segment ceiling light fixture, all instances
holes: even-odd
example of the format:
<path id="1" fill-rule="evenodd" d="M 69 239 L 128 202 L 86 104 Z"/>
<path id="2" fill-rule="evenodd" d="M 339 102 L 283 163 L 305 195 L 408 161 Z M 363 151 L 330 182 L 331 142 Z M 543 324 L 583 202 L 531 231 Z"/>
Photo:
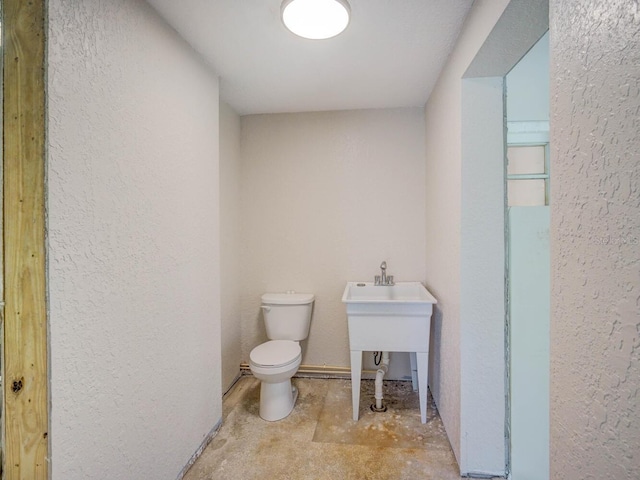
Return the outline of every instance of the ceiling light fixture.
<path id="1" fill-rule="evenodd" d="M 291 32 L 301 37 L 314 40 L 331 38 L 339 34 L 346 29 L 350 20 L 350 7 L 347 0 L 283 0 L 281 8 L 281 17 L 284 24 Z"/>

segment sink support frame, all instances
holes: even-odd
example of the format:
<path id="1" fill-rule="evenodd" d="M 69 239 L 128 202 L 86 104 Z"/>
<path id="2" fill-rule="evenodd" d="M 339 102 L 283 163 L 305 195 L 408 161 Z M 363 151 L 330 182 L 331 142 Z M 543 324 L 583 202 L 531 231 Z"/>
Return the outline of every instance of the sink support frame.
<path id="1" fill-rule="evenodd" d="M 362 351 L 373 351 L 408 352 L 415 355 L 421 416 L 421 422 L 426 423 L 427 413 L 428 365 L 432 304 L 396 306 L 395 311 L 385 311 L 391 306 L 387 305 L 348 305 L 347 308 L 351 361 L 353 421 L 357 421 L 359 417 L 360 386 L 362 366 Z"/>
<path id="2" fill-rule="evenodd" d="M 428 360 L 429 356 L 428 349 L 428 337 L 427 340 L 427 352 L 411 352 L 411 355 L 415 355 L 417 367 L 418 385 L 420 407 L 421 423 L 425 424 L 427 419 L 427 396 L 428 374 Z M 351 368 L 352 390 L 352 397 L 353 419 L 356 422 L 359 418 L 360 386 L 362 367 L 362 356 L 363 350 L 351 350 Z"/>

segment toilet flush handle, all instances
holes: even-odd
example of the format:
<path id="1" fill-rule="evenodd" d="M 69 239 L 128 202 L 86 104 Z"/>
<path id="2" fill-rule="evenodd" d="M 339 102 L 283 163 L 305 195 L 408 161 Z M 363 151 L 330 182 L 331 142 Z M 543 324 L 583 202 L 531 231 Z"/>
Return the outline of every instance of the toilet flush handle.
<path id="1" fill-rule="evenodd" d="M 271 307 L 269 306 L 264 305 L 260 307 L 266 312 L 269 312 L 271 309 Z"/>

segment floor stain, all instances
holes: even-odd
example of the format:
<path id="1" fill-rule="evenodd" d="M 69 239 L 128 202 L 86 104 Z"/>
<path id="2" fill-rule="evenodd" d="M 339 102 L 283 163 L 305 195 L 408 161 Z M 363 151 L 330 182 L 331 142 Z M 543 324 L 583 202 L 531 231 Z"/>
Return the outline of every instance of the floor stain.
<path id="1" fill-rule="evenodd" d="M 293 383 L 298 387 L 300 394 L 293 412 L 287 417 L 277 422 L 267 422 L 258 417 L 260 382 L 251 376 L 242 377 L 225 398 L 223 404 L 223 423 L 217 435 L 184 477 L 184 480 L 250 480 L 254 479 L 293 480 L 395 480 L 399 479 L 460 480 L 458 467 L 433 401 L 429 398 L 427 424 L 420 424 L 419 401 L 409 382 L 384 381 L 385 404 L 388 408 L 387 412 L 375 413 L 368 409 L 373 400 L 374 382 L 362 380 L 360 419 L 356 422 L 352 421 L 350 380 L 338 379 L 294 378 Z"/>

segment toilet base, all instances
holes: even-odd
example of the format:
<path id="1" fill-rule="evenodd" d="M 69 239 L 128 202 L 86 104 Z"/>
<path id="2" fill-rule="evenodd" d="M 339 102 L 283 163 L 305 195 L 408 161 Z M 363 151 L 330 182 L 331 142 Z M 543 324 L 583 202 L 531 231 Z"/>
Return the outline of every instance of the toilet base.
<path id="1" fill-rule="evenodd" d="M 260 401 L 260 407 L 259 414 L 262 419 L 269 421 L 278 421 L 288 416 L 293 409 L 298 395 L 298 389 L 291 384 L 291 380 L 288 378 L 285 382 L 273 383 L 261 382 Z"/>

